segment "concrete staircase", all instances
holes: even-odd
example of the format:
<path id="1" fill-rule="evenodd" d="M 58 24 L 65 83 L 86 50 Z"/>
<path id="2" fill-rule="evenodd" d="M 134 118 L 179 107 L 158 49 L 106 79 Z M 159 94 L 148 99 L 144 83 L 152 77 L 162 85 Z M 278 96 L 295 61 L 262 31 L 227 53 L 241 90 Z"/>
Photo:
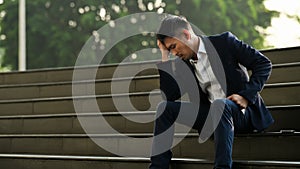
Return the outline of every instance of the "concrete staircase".
<path id="1" fill-rule="evenodd" d="M 156 61 L 118 65 L 105 65 L 98 67 L 83 67 L 78 70 L 83 76 L 73 84 L 82 89 L 82 93 L 72 97 L 72 87 L 73 68 L 66 68 L 35 70 L 23 72 L 0 73 L 0 169 L 23 169 L 27 168 L 34 169 L 48 168 L 63 169 L 67 168 L 72 169 L 82 168 L 93 169 L 136 169 L 146 168 L 149 164 L 149 158 L 145 158 L 148 154 L 150 147 L 146 147 L 142 144 L 130 144 L 131 139 L 122 137 L 118 134 L 113 134 L 101 124 L 97 123 L 97 117 L 102 116 L 117 131 L 133 138 L 147 138 L 152 136 L 154 122 L 140 123 L 128 120 L 127 118 L 137 118 L 154 119 L 156 105 L 161 99 L 160 93 L 156 90 L 159 86 L 159 77 L 154 65 Z M 300 120 L 300 47 L 280 49 L 261 51 L 271 59 L 273 64 L 273 71 L 268 83 L 263 90 L 262 95 L 273 115 L 275 122 L 266 132 L 236 136 L 234 147 L 234 167 L 238 169 L 277 169 L 300 168 Z M 195 131 L 191 131 L 182 142 L 173 148 L 174 158 L 171 165 L 172 169 L 186 169 L 213 168 L 213 141 L 209 140 L 203 144 L 199 144 L 197 140 L 198 136 Z M 91 138 L 128 145 L 127 157 L 121 157 L 107 151 L 96 144 Z M 90 122 L 89 127 L 101 129 L 86 134 L 77 117 L 82 117 Z M 87 73 L 92 69 L 97 69 L 96 81 Z M 90 106 L 95 98 L 102 113 Z M 73 101 L 81 105 L 82 111 L 76 113 L 74 108 Z M 86 95 L 95 83 L 95 97 Z M 124 100 L 129 98 L 133 107 L 128 106 Z M 116 107 L 113 102 L 112 98 L 117 99 L 120 104 Z M 175 137 L 182 138 L 182 133 L 176 133 Z M 115 88 L 113 95 L 111 91 L 112 82 Z M 117 68 L 119 73 L 114 74 Z M 128 88 L 123 86 L 130 84 Z"/>

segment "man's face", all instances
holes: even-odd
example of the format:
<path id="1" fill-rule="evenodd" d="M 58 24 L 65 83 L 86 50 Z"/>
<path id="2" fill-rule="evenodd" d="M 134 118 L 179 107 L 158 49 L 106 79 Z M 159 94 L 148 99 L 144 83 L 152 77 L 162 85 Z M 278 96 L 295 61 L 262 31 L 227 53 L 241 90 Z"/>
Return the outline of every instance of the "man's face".
<path id="1" fill-rule="evenodd" d="M 188 46 L 189 42 L 187 38 L 184 36 L 182 36 L 178 38 L 173 37 L 169 37 L 165 38 L 164 42 L 165 46 L 172 54 L 172 55 L 177 56 L 184 60 L 186 60 L 191 59 L 194 54 L 195 56 L 195 52 Z"/>

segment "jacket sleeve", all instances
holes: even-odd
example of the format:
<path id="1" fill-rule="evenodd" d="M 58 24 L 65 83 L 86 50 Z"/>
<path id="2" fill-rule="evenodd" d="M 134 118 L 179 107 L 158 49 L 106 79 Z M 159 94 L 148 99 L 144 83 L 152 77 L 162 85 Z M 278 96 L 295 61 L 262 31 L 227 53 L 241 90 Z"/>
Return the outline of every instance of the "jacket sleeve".
<path id="1" fill-rule="evenodd" d="M 181 97 L 180 90 L 180 89 L 175 79 L 176 79 L 172 64 L 173 64 L 172 61 L 169 61 L 165 62 L 161 62 L 157 64 L 158 69 L 160 77 L 160 89 L 162 92 L 162 96 L 164 100 L 173 101 L 174 101 L 180 98 Z"/>
<path id="2" fill-rule="evenodd" d="M 250 103 L 254 104 L 257 98 L 258 98 L 258 94 L 263 88 L 271 73 L 272 65 L 269 59 L 266 57 L 261 53 L 252 47 L 246 44 L 240 40 L 235 36 L 232 33 L 228 32 L 228 36 L 227 43 L 229 44 L 229 48 L 231 51 L 236 57 L 239 63 L 247 68 L 247 69 L 252 71 L 252 73 L 249 80 L 245 85 L 245 89 L 237 93 L 247 99 Z"/>

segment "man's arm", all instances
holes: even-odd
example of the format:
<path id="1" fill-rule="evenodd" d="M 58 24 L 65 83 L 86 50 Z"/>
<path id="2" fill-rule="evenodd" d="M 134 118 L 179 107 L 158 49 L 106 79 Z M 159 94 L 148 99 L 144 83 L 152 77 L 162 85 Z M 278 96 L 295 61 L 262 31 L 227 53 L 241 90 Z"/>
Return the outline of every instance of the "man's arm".
<path id="1" fill-rule="evenodd" d="M 270 60 L 258 51 L 252 47 L 244 43 L 236 38 L 233 34 L 229 33 L 227 42 L 228 42 L 231 52 L 237 57 L 239 63 L 247 68 L 247 69 L 252 71 L 251 78 L 250 76 L 249 82 L 246 83 L 245 90 L 243 90 L 237 93 L 239 95 L 245 98 L 249 101 L 250 104 L 254 104 L 258 96 L 258 92 L 260 92 L 263 88 L 265 83 L 269 77 L 271 72 L 272 66 Z"/>
<path id="2" fill-rule="evenodd" d="M 164 44 L 163 46 L 163 43 L 158 40 L 157 41 L 157 45 L 159 48 L 161 52 L 162 56 L 162 62 L 165 62 L 169 60 L 169 52 L 167 48 L 166 48 Z"/>
<path id="3" fill-rule="evenodd" d="M 158 40 L 157 39 L 157 44 L 161 51 L 162 57 L 162 62 L 158 63 L 157 65 L 160 77 L 160 88 L 163 93 L 162 95 L 164 100 L 173 101 L 174 101 L 180 98 L 181 96 L 179 87 L 175 79 L 175 74 L 172 67 L 172 63 L 173 62 L 169 61 L 169 52 L 163 44 Z"/>

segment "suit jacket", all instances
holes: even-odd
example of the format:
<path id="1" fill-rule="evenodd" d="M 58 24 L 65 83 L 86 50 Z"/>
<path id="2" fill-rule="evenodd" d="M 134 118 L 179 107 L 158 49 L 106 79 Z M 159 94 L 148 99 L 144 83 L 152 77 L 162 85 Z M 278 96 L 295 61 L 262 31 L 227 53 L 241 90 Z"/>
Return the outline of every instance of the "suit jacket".
<path id="1" fill-rule="evenodd" d="M 201 36 L 205 46 L 212 69 L 224 92 L 228 96 L 235 94 L 241 95 L 249 101 L 248 107 L 246 109 L 250 114 L 253 126 L 259 131 L 263 130 L 273 123 L 274 121 L 270 113 L 266 107 L 259 93 L 262 90 L 265 83 L 270 75 L 272 66 L 270 60 L 258 51 L 250 46 L 239 40 L 231 32 L 227 32 L 212 36 Z M 178 58 L 177 59 L 165 62 L 162 62 L 157 64 L 160 76 L 160 88 L 164 94 L 163 97 L 165 100 L 172 101 L 178 100 L 183 94 L 188 93 L 191 102 L 194 102 L 191 96 L 195 95 L 195 91 L 199 91 L 200 101 L 200 106 L 204 104 L 210 104 L 207 96 L 200 88 L 199 83 L 197 83 L 198 90 L 191 88 L 183 71 L 181 71 L 184 67 L 188 66 L 194 75 L 193 77 L 198 82 L 192 67 L 189 61 L 185 61 Z M 247 69 L 252 72 L 250 79 L 248 76 Z"/>

